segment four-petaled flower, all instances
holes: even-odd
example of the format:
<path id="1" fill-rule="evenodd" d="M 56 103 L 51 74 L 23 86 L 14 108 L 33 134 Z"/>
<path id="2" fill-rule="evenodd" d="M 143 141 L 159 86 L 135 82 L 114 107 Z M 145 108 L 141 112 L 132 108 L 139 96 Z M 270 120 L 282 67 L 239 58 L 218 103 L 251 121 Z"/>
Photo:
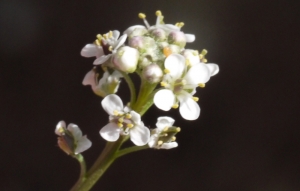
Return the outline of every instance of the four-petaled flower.
<path id="1" fill-rule="evenodd" d="M 66 129 L 66 124 L 64 121 L 60 121 L 57 125 L 55 131 L 55 133 L 59 136 L 58 139 L 58 144 L 61 149 L 65 152 L 70 155 L 76 155 L 86 150 L 91 147 L 92 143 L 89 139 L 87 139 L 86 135 L 82 136 L 82 133 L 80 129 L 76 124 L 70 123 Z"/>
<path id="2" fill-rule="evenodd" d="M 176 139 L 174 135 L 180 131 L 180 128 L 178 127 L 174 127 L 173 125 L 175 121 L 173 118 L 169 117 L 159 117 L 157 120 L 156 127 L 158 127 L 152 130 L 153 135 L 152 133 L 149 143 L 148 141 L 148 144 L 150 148 L 163 149 L 169 149 L 174 148 L 178 146 L 178 143 L 174 141 L 176 140 Z"/>
<path id="3" fill-rule="evenodd" d="M 103 108 L 109 115 L 109 123 L 100 130 L 100 134 L 104 139 L 108 141 L 113 142 L 119 139 L 120 135 L 129 135 L 131 140 L 135 145 L 140 146 L 147 144 L 150 138 L 150 130 L 145 126 L 141 120 L 141 116 L 135 111 L 131 110 L 127 107 L 124 108 L 123 103 L 119 96 L 112 94 L 107 96 L 103 99 L 101 103 Z"/>

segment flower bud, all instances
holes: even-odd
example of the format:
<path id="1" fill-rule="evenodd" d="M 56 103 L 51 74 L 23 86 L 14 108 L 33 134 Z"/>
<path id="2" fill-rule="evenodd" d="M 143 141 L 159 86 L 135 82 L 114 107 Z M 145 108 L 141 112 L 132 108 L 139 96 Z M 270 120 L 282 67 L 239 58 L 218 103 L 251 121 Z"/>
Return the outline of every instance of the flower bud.
<path id="1" fill-rule="evenodd" d="M 156 41 L 162 41 L 166 40 L 166 32 L 162 29 L 158 28 L 154 28 L 156 29 L 151 30 L 151 34 Z"/>
<path id="2" fill-rule="evenodd" d="M 168 37 L 168 40 L 170 44 L 173 44 L 177 45 L 182 48 L 186 45 L 186 38 L 184 33 L 180 31 L 174 31 L 170 32 L 170 33 Z"/>
<path id="3" fill-rule="evenodd" d="M 137 49 L 129 47 L 130 46 L 126 46 L 119 48 L 117 52 L 113 56 L 112 60 L 114 67 L 121 71 L 129 73 L 133 73 L 136 69 L 138 61 L 139 55 L 139 53 Z"/>
<path id="4" fill-rule="evenodd" d="M 163 75 L 162 69 L 157 65 L 157 64 L 153 63 L 149 65 L 144 68 L 142 73 L 144 80 L 145 78 L 148 82 L 152 83 L 156 83 L 160 81 L 161 81 L 161 79 Z"/>
<path id="5" fill-rule="evenodd" d="M 129 40 L 130 39 L 136 36 L 142 36 L 148 32 L 146 28 L 137 27 L 132 30 L 128 30 L 130 31 L 128 35 Z"/>

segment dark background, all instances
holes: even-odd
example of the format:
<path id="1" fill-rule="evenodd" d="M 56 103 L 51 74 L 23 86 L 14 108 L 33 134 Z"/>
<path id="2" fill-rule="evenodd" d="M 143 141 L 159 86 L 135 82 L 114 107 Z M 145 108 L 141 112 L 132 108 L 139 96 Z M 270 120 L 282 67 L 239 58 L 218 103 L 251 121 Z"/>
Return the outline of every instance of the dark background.
<path id="1" fill-rule="evenodd" d="M 1 52 L 0 75 L 0 110 L 1 114 L 0 153 L 0 190 L 10 191 L 55 190 L 68 190 L 78 178 L 79 170 L 77 162 L 58 149 L 54 129 L 58 121 L 63 119 L 68 123 L 77 123 L 93 142 L 92 148 L 83 153 L 89 166 L 97 157 L 105 143 L 100 137 L 98 131 L 107 123 L 108 117 L 99 104 L 101 99 L 92 93 L 89 87 L 81 86 L 82 78 L 92 67 L 93 59 L 86 59 L 79 55 L 82 46 L 95 40 L 95 35 L 116 29 L 123 31 L 128 27 L 135 24 L 144 24 L 136 15 L 140 12 L 146 13 L 149 23 L 154 24 L 156 18 L 154 14 L 157 9 L 161 10 L 167 23 L 185 22 L 183 32 L 196 34 L 196 41 L 186 47 L 200 50 L 205 48 L 209 51 L 208 62 L 219 63 L 220 73 L 211 79 L 206 88 L 199 90 L 197 94 L 200 98 L 201 116 L 197 121 L 184 121 L 176 110 L 166 113 L 153 107 L 143 120 L 147 126 L 154 126 L 157 116 L 168 115 L 176 118 L 176 125 L 181 127 L 182 131 L 177 137 L 179 148 L 167 151 L 148 150 L 125 156 L 116 161 L 92 190 L 115 191 L 119 190 L 148 191 L 156 190 L 179 191 L 225 191 L 293 191 L 300 190 L 300 169 L 299 91 L 298 75 L 299 71 L 299 34 L 296 29 L 299 24 L 299 5 L 297 1 L 279 0 L 250 0 L 246 1 L 234 0 L 120 1 L 70 1 L 0 0 L 0 48 Z M 124 81 L 120 93 L 124 101 L 128 101 L 128 91 Z"/>

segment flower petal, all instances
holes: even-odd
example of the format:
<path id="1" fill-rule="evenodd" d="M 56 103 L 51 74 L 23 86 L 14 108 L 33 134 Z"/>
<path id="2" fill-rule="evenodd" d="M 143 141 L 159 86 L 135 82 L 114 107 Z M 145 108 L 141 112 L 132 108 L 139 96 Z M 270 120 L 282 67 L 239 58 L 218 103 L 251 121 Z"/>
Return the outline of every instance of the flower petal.
<path id="1" fill-rule="evenodd" d="M 136 124 L 140 124 L 141 122 L 141 117 L 139 113 L 138 115 L 138 113 L 134 111 L 130 111 L 132 121 Z"/>
<path id="2" fill-rule="evenodd" d="M 176 142 L 170 142 L 168 143 L 163 143 L 160 148 L 165 149 L 170 149 L 174 148 L 178 146 L 178 143 Z"/>
<path id="3" fill-rule="evenodd" d="M 96 74 L 94 70 L 92 70 L 88 72 L 85 76 L 82 82 L 83 85 L 91 85 L 93 88 L 96 84 L 95 80 L 96 78 Z"/>
<path id="4" fill-rule="evenodd" d="M 65 129 L 66 128 L 66 124 L 65 121 L 59 121 L 57 125 L 56 126 L 55 133 L 60 136 L 62 136 L 61 128 Z"/>
<path id="5" fill-rule="evenodd" d="M 86 135 L 82 137 L 81 138 L 77 143 L 77 146 L 75 150 L 75 154 L 78 154 L 86 150 L 91 147 L 92 143 L 86 136 Z"/>
<path id="6" fill-rule="evenodd" d="M 169 111 L 174 104 L 175 102 L 175 96 L 172 91 L 167 89 L 162 89 L 164 90 L 159 90 L 155 95 L 153 100 L 155 105 L 160 109 L 165 111 Z"/>
<path id="7" fill-rule="evenodd" d="M 191 85 L 196 84 L 196 85 L 200 83 L 206 83 L 210 78 L 210 71 L 206 64 L 201 63 L 197 63 L 199 64 L 196 64 L 189 69 L 185 77 L 184 78 L 186 81 L 186 83 Z"/>
<path id="8" fill-rule="evenodd" d="M 119 111 L 123 111 L 123 103 L 119 96 L 115 94 L 111 94 L 107 96 L 102 100 L 101 104 L 103 108 L 109 115 L 113 115 L 115 110 Z"/>
<path id="9" fill-rule="evenodd" d="M 218 74 L 219 70 L 219 66 L 217 64 L 213 64 L 209 63 L 211 64 L 206 64 L 206 65 L 208 68 L 210 72 L 211 76 L 213 76 L 217 74 Z"/>
<path id="10" fill-rule="evenodd" d="M 98 65 L 102 64 L 108 60 L 111 56 L 111 54 L 107 54 L 109 55 L 104 55 L 96 59 L 93 63 L 94 65 Z"/>
<path id="11" fill-rule="evenodd" d="M 75 139 L 76 141 L 77 139 L 77 141 L 81 139 L 82 135 L 82 131 L 80 129 L 76 124 L 70 123 L 67 128 L 71 133 Z"/>
<path id="12" fill-rule="evenodd" d="M 113 30 L 115 31 L 112 31 L 112 35 L 114 39 L 118 39 L 120 34 L 121 33 L 117 30 Z"/>
<path id="13" fill-rule="evenodd" d="M 190 43 L 195 41 L 195 35 L 191 34 L 185 34 L 186 42 Z"/>
<path id="14" fill-rule="evenodd" d="M 146 27 L 142 25 L 135 25 L 133 26 L 132 26 L 126 29 L 123 33 L 124 34 L 130 35 L 136 28 L 142 28 L 146 29 Z"/>
<path id="15" fill-rule="evenodd" d="M 98 46 L 94 44 L 87 44 L 81 51 L 81 56 L 86 57 L 99 57 L 103 55 L 104 55 L 104 54 L 103 50 L 101 46 Z"/>
<path id="16" fill-rule="evenodd" d="M 198 118 L 200 114 L 200 108 L 197 102 L 195 102 L 192 98 L 192 96 L 180 95 L 179 94 L 178 98 L 180 102 L 179 111 L 182 117 L 187 120 L 194 120 Z"/>
<path id="17" fill-rule="evenodd" d="M 157 120 L 156 126 L 158 131 L 159 132 L 160 132 L 166 127 L 170 127 L 174 124 L 175 120 L 173 118 L 165 116 L 166 117 L 159 117 Z"/>
<path id="18" fill-rule="evenodd" d="M 119 39 L 113 47 L 115 51 L 116 50 L 121 46 L 123 45 L 126 40 L 127 36 L 127 34 L 123 34 Z"/>
<path id="19" fill-rule="evenodd" d="M 101 129 L 100 132 L 99 132 L 102 138 L 108 141 L 113 142 L 117 140 L 118 140 L 118 139 L 120 135 L 120 128 L 118 128 L 118 126 L 114 123 L 109 123 Z"/>
<path id="20" fill-rule="evenodd" d="M 138 146 L 142 146 L 147 144 L 149 142 L 150 138 L 150 130 L 142 124 L 143 125 L 133 127 L 129 132 L 131 141 L 136 145 Z"/>
<path id="21" fill-rule="evenodd" d="M 151 135 L 150 139 L 148 143 L 148 144 L 150 148 L 154 148 L 156 146 L 158 139 L 158 135 L 156 134 L 152 134 L 154 135 Z"/>
<path id="22" fill-rule="evenodd" d="M 182 55 L 178 54 L 170 54 L 166 59 L 164 63 L 165 68 L 169 70 L 170 73 L 167 74 L 171 75 L 174 79 L 177 79 L 181 77 L 185 67 L 185 59 Z"/>

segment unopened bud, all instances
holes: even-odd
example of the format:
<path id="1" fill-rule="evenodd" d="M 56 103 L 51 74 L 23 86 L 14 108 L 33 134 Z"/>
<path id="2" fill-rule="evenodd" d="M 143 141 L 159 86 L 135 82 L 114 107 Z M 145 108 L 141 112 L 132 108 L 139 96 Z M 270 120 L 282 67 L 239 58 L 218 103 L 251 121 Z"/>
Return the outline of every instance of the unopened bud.
<path id="1" fill-rule="evenodd" d="M 162 69 L 156 64 L 152 63 L 154 64 L 151 64 L 147 66 L 143 69 L 143 73 L 142 73 L 144 80 L 145 78 L 148 82 L 152 83 L 156 83 L 160 81 L 161 81 L 161 79 L 163 75 Z"/>
<path id="2" fill-rule="evenodd" d="M 156 28 L 152 30 L 151 33 L 151 34 L 156 41 L 162 41 L 166 40 L 166 33 L 163 29 L 157 28 Z"/>
<path id="3" fill-rule="evenodd" d="M 117 52 L 113 55 L 113 59 L 112 60 L 115 67 L 119 70 L 124 71 L 122 72 L 133 73 L 136 69 L 137 65 L 139 56 L 139 53 L 137 49 L 126 46 L 119 48 Z"/>
<path id="4" fill-rule="evenodd" d="M 186 44 L 186 38 L 184 33 L 180 31 L 173 31 L 169 34 L 168 39 L 169 43 L 172 44 L 178 45 L 179 47 L 183 48 Z"/>

